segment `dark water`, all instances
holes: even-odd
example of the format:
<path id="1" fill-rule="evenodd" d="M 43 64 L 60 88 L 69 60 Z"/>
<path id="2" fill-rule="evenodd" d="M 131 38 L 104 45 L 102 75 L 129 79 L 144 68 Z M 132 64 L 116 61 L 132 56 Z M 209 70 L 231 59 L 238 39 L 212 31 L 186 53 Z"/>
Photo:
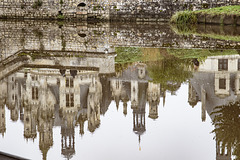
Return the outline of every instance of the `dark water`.
<path id="1" fill-rule="evenodd" d="M 240 129 L 240 109 L 239 105 L 240 85 L 240 62 L 239 49 L 240 45 L 238 27 L 231 28 L 232 32 L 222 26 L 198 26 L 193 33 L 183 33 L 182 28 L 172 27 L 167 24 L 84 24 L 56 22 L 18 21 L 0 21 L 0 51 L 1 55 L 0 70 L 0 151 L 31 159 L 105 159 L 154 159 L 175 160 L 179 159 L 194 160 L 227 160 L 239 157 Z M 217 32 L 218 28 L 227 31 L 223 32 Z M 212 33 L 208 28 L 212 28 Z"/>

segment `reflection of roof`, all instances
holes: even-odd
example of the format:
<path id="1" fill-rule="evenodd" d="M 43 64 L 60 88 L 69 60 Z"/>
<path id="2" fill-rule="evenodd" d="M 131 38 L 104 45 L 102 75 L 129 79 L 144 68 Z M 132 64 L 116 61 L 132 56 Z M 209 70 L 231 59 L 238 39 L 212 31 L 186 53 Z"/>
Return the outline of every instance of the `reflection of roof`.
<path id="1" fill-rule="evenodd" d="M 147 82 L 152 79 L 148 76 L 148 73 L 146 69 L 146 75 L 145 77 L 141 79 L 142 78 L 139 78 L 138 68 L 137 65 L 131 65 L 133 66 L 129 66 L 126 70 L 123 71 L 121 76 L 117 78 L 120 80 L 127 81 L 129 81 L 134 80 L 142 82 Z"/>

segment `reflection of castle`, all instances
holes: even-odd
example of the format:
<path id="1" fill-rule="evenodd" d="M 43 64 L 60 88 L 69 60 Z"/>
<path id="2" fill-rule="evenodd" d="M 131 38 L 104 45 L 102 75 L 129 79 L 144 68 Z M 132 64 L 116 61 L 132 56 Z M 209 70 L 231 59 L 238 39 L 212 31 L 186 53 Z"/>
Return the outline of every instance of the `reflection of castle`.
<path id="1" fill-rule="evenodd" d="M 11 111 L 11 117 L 14 121 L 18 120 L 19 110 L 21 111 L 21 107 L 24 107 L 23 119 L 24 125 L 24 137 L 27 139 L 35 139 L 37 135 L 37 130 L 39 133 L 39 147 L 43 155 L 43 159 L 47 159 L 47 152 L 53 144 L 53 136 L 52 129 L 54 124 L 61 126 L 62 142 L 62 154 L 69 158 L 75 153 L 74 144 L 74 131 L 75 125 L 80 124 L 80 133 L 84 133 L 83 126 L 84 121 L 88 120 L 89 126 L 88 124 L 89 131 L 93 132 L 100 124 L 100 101 L 102 101 L 102 88 L 97 71 L 74 71 L 74 75 L 72 74 L 72 70 L 66 70 L 64 76 L 61 72 L 61 70 L 53 69 L 25 69 L 15 73 L 1 81 L 1 85 L 3 89 L 1 93 L 1 106 L 0 110 L 1 114 L 1 123 L 0 130 L 3 135 L 6 129 L 5 124 L 5 109 L 4 105 L 6 101 L 8 107 Z M 59 110 L 59 114 L 56 114 L 56 109 Z M 82 88 L 83 92 L 79 92 Z"/>
<path id="2" fill-rule="evenodd" d="M 190 105 L 194 107 L 198 101 L 202 101 L 202 120 L 205 120 L 206 116 L 206 112 L 209 114 L 212 120 L 214 119 L 215 115 L 211 114 L 214 108 L 218 106 L 228 105 L 230 103 L 235 102 L 240 100 L 239 83 L 240 82 L 239 78 L 240 72 L 239 73 L 240 67 L 240 55 L 227 55 L 225 56 L 216 56 L 208 57 L 203 64 L 200 65 L 197 72 L 194 75 L 189 84 L 189 96 L 188 101 Z M 231 149 L 224 145 L 223 143 L 216 140 L 216 160 L 227 160 L 231 159 Z"/>
<path id="3" fill-rule="evenodd" d="M 140 144 L 141 136 L 146 131 L 145 120 L 145 114 L 146 102 L 150 103 L 149 104 L 149 118 L 156 119 L 158 118 L 158 106 L 160 102 L 160 97 L 166 94 L 161 92 L 160 84 L 156 84 L 148 81 L 152 79 L 150 79 L 146 70 L 146 65 L 139 63 L 128 67 L 128 68 L 115 78 L 111 78 L 110 81 L 112 96 L 116 103 L 117 108 L 119 108 L 119 102 L 122 101 L 123 103 L 123 112 L 125 116 L 127 113 L 127 102 L 131 100 L 131 107 L 133 110 L 133 131 L 138 135 Z"/>
<path id="4" fill-rule="evenodd" d="M 149 118 L 154 119 L 158 119 L 158 106 L 160 102 L 160 97 L 166 95 L 161 90 L 160 84 L 149 82 L 150 79 L 146 70 L 146 64 L 135 64 L 130 66 L 117 77 L 108 78 L 107 75 L 100 75 L 99 71 L 87 70 L 88 68 L 84 70 L 73 68 L 74 69 L 62 68 L 57 69 L 51 68 L 40 68 L 36 69 L 27 68 L 20 70 L 1 80 L 1 86 L 3 89 L 1 95 L 1 105 L 5 106 L 5 102 L 11 113 L 11 120 L 16 121 L 20 118 L 24 123 L 24 137 L 28 140 L 34 140 L 39 132 L 39 147 L 43 155 L 43 159 L 47 159 L 48 150 L 53 146 L 53 126 L 61 126 L 61 153 L 69 160 L 75 153 L 75 127 L 79 125 L 80 129 L 79 134 L 84 135 L 84 125 L 86 121 L 90 132 L 94 132 L 100 125 L 100 114 L 105 114 L 112 99 L 115 101 L 118 109 L 121 100 L 123 103 L 123 113 L 127 116 L 128 103 L 130 100 L 133 113 L 133 130 L 138 136 L 140 141 L 140 136 L 145 133 L 146 129 L 145 117 L 147 101 L 149 105 Z M 0 117 L 1 123 L 0 130 L 3 134 L 6 129 L 5 125 L 5 108 L 3 106 L 0 110 L 4 115 Z"/>

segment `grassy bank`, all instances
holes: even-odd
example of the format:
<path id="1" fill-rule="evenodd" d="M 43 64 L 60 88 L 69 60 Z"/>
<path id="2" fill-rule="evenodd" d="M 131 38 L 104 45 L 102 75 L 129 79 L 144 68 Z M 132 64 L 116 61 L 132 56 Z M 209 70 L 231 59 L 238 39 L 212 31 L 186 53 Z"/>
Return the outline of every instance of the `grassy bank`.
<path id="1" fill-rule="evenodd" d="M 225 24 L 240 25 L 240 5 L 235 5 L 237 6 L 226 6 L 208 9 L 201 10 L 195 11 L 182 11 L 175 13 L 172 17 L 170 21 L 171 23 L 180 24 L 187 24 L 206 23 L 221 24 Z"/>
<path id="2" fill-rule="evenodd" d="M 226 6 L 214 8 L 201 10 L 195 11 L 193 12 L 196 13 L 201 13 L 213 15 L 225 14 L 228 15 L 240 15 L 240 5 L 235 5 L 237 6 Z"/>

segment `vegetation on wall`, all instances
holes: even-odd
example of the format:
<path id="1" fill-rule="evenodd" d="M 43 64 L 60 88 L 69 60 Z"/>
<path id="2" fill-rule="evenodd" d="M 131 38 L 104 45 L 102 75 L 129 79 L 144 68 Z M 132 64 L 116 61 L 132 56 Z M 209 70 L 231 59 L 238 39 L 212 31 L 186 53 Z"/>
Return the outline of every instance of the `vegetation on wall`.
<path id="1" fill-rule="evenodd" d="M 63 4 L 63 0 L 60 0 L 60 2 L 59 2 L 62 6 Z"/>
<path id="2" fill-rule="evenodd" d="M 193 11 L 181 11 L 176 13 L 171 17 L 170 23 L 171 21 L 171 23 L 182 24 L 196 24 L 197 22 L 197 18 L 196 13 L 195 15 Z"/>
<path id="3" fill-rule="evenodd" d="M 33 3 L 32 8 L 37 9 L 41 7 L 43 3 L 42 0 L 37 0 Z"/>

